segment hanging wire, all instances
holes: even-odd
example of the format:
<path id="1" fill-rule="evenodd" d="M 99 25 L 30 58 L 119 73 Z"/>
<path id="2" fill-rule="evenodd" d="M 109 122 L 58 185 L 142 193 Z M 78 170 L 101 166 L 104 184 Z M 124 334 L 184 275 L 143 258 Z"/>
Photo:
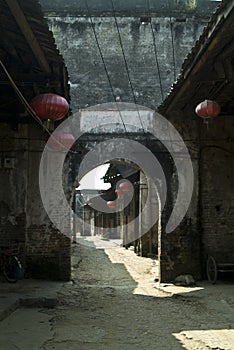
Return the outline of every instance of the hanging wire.
<path id="1" fill-rule="evenodd" d="M 13 79 L 1 59 L 0 60 L 0 64 L 10 82 L 14 90 L 22 103 L 27 111 L 33 118 L 43 129 L 45 131 L 53 138 L 55 142 L 64 148 L 62 149 L 68 150 L 68 152 L 73 153 L 79 153 L 77 152 L 72 151 L 69 149 L 55 137 L 37 115 L 31 107 L 19 89 L 15 83 Z"/>
<path id="2" fill-rule="evenodd" d="M 0 60 L 0 64 L 5 73 L 9 80 L 16 93 L 23 104 L 30 115 L 42 126 L 44 130 L 48 131 L 47 129 L 40 119 L 32 109 L 20 91 L 14 81 L 1 59 Z"/>
<path id="3" fill-rule="evenodd" d="M 118 23 L 116 16 L 116 13 L 114 5 L 113 0 L 111 0 L 114 18 L 117 31 L 124 61 L 128 79 L 129 83 L 132 93 L 135 105 L 136 105 L 139 119 L 144 134 L 147 142 L 147 135 L 146 135 L 143 123 L 137 104 L 135 93 L 133 87 L 132 81 L 131 81 L 129 69 L 123 45 Z M 43 123 L 41 120 L 32 109 L 20 91 L 1 60 L 0 59 L 0 63 L 8 78 L 14 89 L 28 112 L 40 125 L 49 135 L 53 137 L 53 134 L 49 130 Z M 86 0 L 85 3 L 90 20 L 91 26 L 99 52 L 104 68 L 110 87 L 113 96 L 115 99 L 115 93 L 111 81 L 102 52 L 98 39 L 97 35 L 88 4 Z M 157 49 L 155 37 L 152 25 L 152 23 L 150 22 L 153 38 L 155 57 L 160 83 L 160 88 L 163 99 L 162 83 L 159 66 Z M 170 15 L 171 30 L 171 34 L 173 50 L 174 74 L 175 76 L 175 65 L 174 42 L 172 28 L 171 16 Z M 118 103 L 116 103 L 121 120 L 126 134 L 127 134 L 127 130 L 120 110 L 118 107 Z M 56 142 L 64 147 L 66 147 L 61 143 L 55 138 Z M 150 10 L 149 1 L 147 0 L 148 10 Z M 77 153 L 72 151 L 69 150 L 68 152 Z M 168 4 L 170 8 L 170 5 L 168 0 Z"/>
<path id="4" fill-rule="evenodd" d="M 171 14 L 171 11 L 170 0 L 168 0 L 167 3 L 168 3 L 168 7 L 170 23 L 170 31 L 171 35 L 172 49 L 173 65 L 174 77 L 174 81 L 176 81 L 176 72 L 175 55 L 175 47 L 174 43 L 173 26 Z"/>
<path id="5" fill-rule="evenodd" d="M 112 94 L 114 99 L 115 99 L 115 95 L 111 80 L 110 75 L 107 68 L 102 51 L 100 46 L 95 28 L 90 11 L 90 9 L 88 5 L 87 0 L 85 0 L 85 4 L 88 14 L 90 20 L 91 26 L 93 33 L 98 49 L 104 68 Z M 116 104 L 124 129 L 127 136 L 128 135 L 125 123 L 123 119 L 123 117 L 118 105 L 117 101 Z"/>
<path id="6" fill-rule="evenodd" d="M 126 71 L 128 79 L 132 94 L 135 106 L 136 106 L 138 116 L 141 126 L 143 133 L 145 137 L 146 142 L 148 145 L 148 140 L 147 135 L 145 131 L 142 119 L 140 115 L 139 109 L 137 103 L 135 93 L 133 87 L 132 81 L 131 81 L 129 69 L 125 54 L 122 40 L 120 32 L 115 9 L 114 5 L 113 0 L 111 0 L 112 9 L 116 27 L 118 35 L 120 45 L 124 61 Z"/>
<path id="7" fill-rule="evenodd" d="M 156 65 L 159 79 L 160 88 L 162 103 L 164 99 L 164 97 L 162 83 L 161 75 L 159 65 L 158 55 L 158 51 L 156 43 L 156 39 L 152 23 L 150 20 L 150 26 L 152 34 L 153 40 L 154 53 Z M 148 0 L 147 1 L 148 16 L 151 17 L 150 12 L 150 1 Z"/>

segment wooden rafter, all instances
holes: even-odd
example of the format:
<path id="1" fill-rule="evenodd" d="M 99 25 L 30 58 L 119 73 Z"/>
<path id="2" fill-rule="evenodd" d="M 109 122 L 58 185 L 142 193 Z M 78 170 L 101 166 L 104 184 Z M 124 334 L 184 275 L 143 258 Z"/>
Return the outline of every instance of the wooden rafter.
<path id="1" fill-rule="evenodd" d="M 40 66 L 45 72 L 48 76 L 51 72 L 51 70 L 45 55 L 38 42 L 32 30 L 30 25 L 27 20 L 24 14 L 19 5 L 17 0 L 5 0 L 11 12 L 15 19 L 25 38 L 28 44 L 32 50 Z"/>

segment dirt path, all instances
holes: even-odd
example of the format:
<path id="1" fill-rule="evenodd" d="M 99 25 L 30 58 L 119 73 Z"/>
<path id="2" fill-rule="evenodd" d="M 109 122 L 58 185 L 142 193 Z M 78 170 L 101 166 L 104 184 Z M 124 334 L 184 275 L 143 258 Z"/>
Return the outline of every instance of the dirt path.
<path id="1" fill-rule="evenodd" d="M 59 296 L 59 305 L 54 309 L 19 309 L 0 324 L 0 349 L 7 350 L 19 349 L 24 350 L 84 350 L 88 349 L 97 350 L 177 350 L 181 349 L 194 350 L 215 349 L 234 350 L 234 308 L 233 285 L 211 287 L 194 289 L 193 293 L 170 295 L 155 288 L 154 278 L 157 265 L 154 260 L 138 257 L 130 250 L 126 250 L 113 243 L 94 238 L 80 241 L 75 247 L 72 261 L 73 267 L 73 283 L 67 283 L 61 290 Z M 183 293 L 189 291 L 181 289 Z"/>
<path id="2" fill-rule="evenodd" d="M 234 349 L 234 338 L 232 343 L 230 337 L 234 334 L 228 333 L 229 341 L 224 342 L 228 334 L 212 334 L 211 330 L 230 328 L 230 324 L 221 320 L 217 320 L 217 315 L 208 308 L 195 297 L 175 297 L 168 296 L 156 289 L 154 281 L 155 261 L 138 257 L 134 253 L 104 241 L 97 240 L 93 242 L 86 241 L 76 247 L 74 253 L 75 265 L 73 276 L 75 284 L 66 286 L 60 295 L 61 303 L 52 322 L 55 333 L 53 339 L 44 346 L 44 350 L 58 349 L 68 349 L 122 350 L 141 349 L 151 350 L 202 349 Z"/>

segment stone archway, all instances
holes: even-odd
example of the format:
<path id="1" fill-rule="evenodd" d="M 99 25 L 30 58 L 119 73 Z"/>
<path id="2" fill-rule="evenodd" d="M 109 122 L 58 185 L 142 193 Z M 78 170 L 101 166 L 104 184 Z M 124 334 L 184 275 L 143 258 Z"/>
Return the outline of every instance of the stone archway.
<path id="1" fill-rule="evenodd" d="M 130 148 L 126 149 L 126 154 L 117 155 L 116 150 L 123 150 L 126 142 L 135 145 L 135 143 L 139 144 L 146 153 L 139 156 L 144 159 L 147 155 L 147 150 L 157 159 L 159 166 L 165 173 L 165 179 L 167 191 L 167 199 L 162 220 L 161 213 L 158 215 L 159 207 L 155 194 L 155 203 L 151 203 L 152 207 L 156 205 L 156 209 L 148 210 L 145 221 L 138 222 L 137 230 L 142 229 L 146 222 L 152 220 L 152 216 L 160 217 L 160 233 L 161 231 L 161 221 L 164 221 L 164 228 L 170 214 L 173 201 L 173 196 L 176 191 L 178 185 L 173 177 L 175 172 L 175 166 L 171 157 L 168 151 L 150 131 L 154 128 L 155 116 L 153 111 L 147 108 L 130 104 L 120 104 L 117 103 L 91 107 L 81 111 L 71 122 L 71 127 L 79 125 L 78 139 L 67 159 L 69 171 L 69 176 L 70 194 L 69 199 L 74 208 L 74 200 L 77 187 L 81 178 L 90 170 L 96 166 L 105 163 L 109 161 L 115 165 L 120 163 L 129 164 L 129 158 Z M 140 254 L 147 256 L 154 254 L 158 254 L 157 250 L 158 246 L 158 220 L 154 220 L 156 221 L 144 231 L 144 235 L 139 235 L 127 242 L 127 244 L 136 241 L 140 238 L 141 243 Z M 144 207 L 147 197 L 147 192 L 149 189 L 149 184 L 146 177 L 144 181 L 146 191 L 138 187 L 137 197 L 137 210 L 136 205 L 132 205 L 130 212 L 124 219 L 125 225 L 129 222 L 129 218 L 139 213 Z M 107 219 L 108 214 L 100 215 L 98 225 L 104 225 L 104 228 L 108 227 L 108 222 L 112 229 L 114 225 L 114 218 Z M 158 187 L 163 180 L 159 174 L 154 174 L 152 182 L 158 181 Z M 102 195 L 105 200 L 109 200 L 113 194 L 114 189 Z M 87 206 L 86 217 L 86 221 L 90 221 L 92 211 L 90 211 Z M 88 225 L 84 225 L 80 230 L 87 233 L 92 228 Z M 76 224 L 72 234 L 75 235 L 77 230 L 78 225 Z M 141 174 L 141 179 L 135 180 L 140 185 L 143 178 Z M 136 168 L 141 169 L 135 164 Z M 130 230 L 134 231 L 133 226 Z M 133 215 L 133 210 L 135 210 L 135 214 Z"/>

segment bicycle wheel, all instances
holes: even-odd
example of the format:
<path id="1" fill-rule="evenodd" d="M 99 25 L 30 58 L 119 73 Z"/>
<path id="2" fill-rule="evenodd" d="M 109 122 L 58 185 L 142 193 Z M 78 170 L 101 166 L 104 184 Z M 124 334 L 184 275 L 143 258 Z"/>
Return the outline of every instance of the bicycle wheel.
<path id="1" fill-rule="evenodd" d="M 18 281 L 22 273 L 22 266 L 19 260 L 16 256 L 6 256 L 4 257 L 4 261 L 3 272 L 4 276 L 8 282 L 14 283 Z"/>
<path id="2" fill-rule="evenodd" d="M 217 280 L 218 271 L 217 270 L 217 266 L 215 260 L 212 256 L 209 256 L 207 260 L 207 275 L 209 282 L 212 282 L 210 283 L 215 284 Z"/>

